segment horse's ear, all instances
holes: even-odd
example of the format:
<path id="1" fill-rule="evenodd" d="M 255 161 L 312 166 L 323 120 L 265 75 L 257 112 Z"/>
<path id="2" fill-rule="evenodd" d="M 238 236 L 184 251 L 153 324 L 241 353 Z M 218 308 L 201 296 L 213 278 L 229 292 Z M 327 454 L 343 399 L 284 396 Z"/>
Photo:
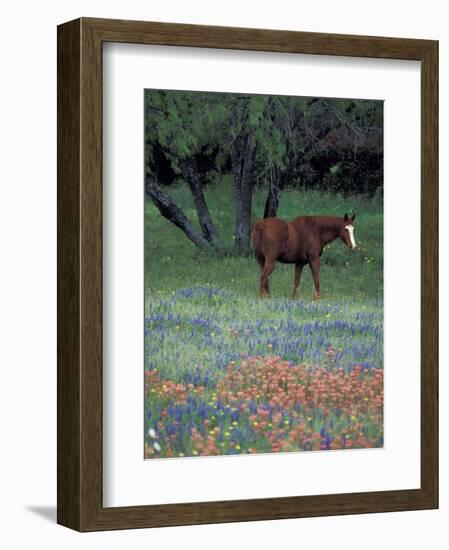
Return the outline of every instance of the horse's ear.
<path id="1" fill-rule="evenodd" d="M 344 216 L 344 221 L 347 222 L 348 220 L 348 215 L 346 212 Z"/>
<path id="2" fill-rule="evenodd" d="M 356 216 L 357 215 L 353 214 L 351 220 L 354 221 Z"/>

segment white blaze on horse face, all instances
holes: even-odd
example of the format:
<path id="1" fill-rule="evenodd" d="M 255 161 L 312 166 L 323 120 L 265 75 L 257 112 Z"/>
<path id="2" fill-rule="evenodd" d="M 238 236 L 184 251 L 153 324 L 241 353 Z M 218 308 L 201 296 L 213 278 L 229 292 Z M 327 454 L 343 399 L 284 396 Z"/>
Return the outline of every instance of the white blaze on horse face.
<path id="1" fill-rule="evenodd" d="M 354 237 L 354 226 L 352 225 L 347 225 L 346 228 L 348 231 L 350 239 L 351 247 L 353 249 L 357 248 L 356 247 L 356 245 Z"/>

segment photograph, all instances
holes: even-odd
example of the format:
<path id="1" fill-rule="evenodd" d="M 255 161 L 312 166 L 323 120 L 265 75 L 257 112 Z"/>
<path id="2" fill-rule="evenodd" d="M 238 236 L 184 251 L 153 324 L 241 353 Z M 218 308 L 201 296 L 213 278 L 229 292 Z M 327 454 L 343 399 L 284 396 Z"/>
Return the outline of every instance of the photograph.
<path id="1" fill-rule="evenodd" d="M 378 448 L 383 448 L 383 100 L 376 100 L 147 89 L 144 94 L 145 167 L 144 241 L 145 273 L 144 455 L 145 459 Z"/>

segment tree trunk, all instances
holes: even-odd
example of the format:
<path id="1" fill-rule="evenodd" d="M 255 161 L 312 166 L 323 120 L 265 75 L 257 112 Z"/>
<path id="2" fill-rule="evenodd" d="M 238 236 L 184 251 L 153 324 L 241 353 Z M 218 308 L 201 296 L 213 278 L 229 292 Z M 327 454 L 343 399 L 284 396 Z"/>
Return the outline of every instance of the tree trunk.
<path id="1" fill-rule="evenodd" d="M 250 252 L 251 217 L 252 201 L 252 195 L 254 176 L 254 168 L 256 152 L 256 146 L 250 136 L 246 135 L 242 140 L 239 140 L 239 144 L 235 143 L 231 146 L 231 155 L 235 185 L 236 221 L 235 247 L 238 255 L 247 256 Z M 240 149 L 237 148 L 240 143 Z"/>
<path id="2" fill-rule="evenodd" d="M 331 125 L 327 125 L 319 132 L 315 138 L 315 142 L 311 141 L 305 146 L 301 152 L 301 154 L 290 158 L 287 168 L 282 172 L 277 172 L 274 181 L 270 181 L 264 211 L 264 218 L 271 217 L 276 217 L 278 207 L 281 193 L 288 181 L 293 175 L 297 169 L 299 164 L 304 161 L 305 156 L 309 153 L 315 143 L 320 141 L 326 137 L 331 132 L 333 128 Z"/>
<path id="3" fill-rule="evenodd" d="M 277 169 L 275 175 L 274 180 L 270 180 L 268 193 L 265 204 L 264 213 L 263 218 L 271 217 L 276 217 L 278 206 L 279 208 L 279 197 L 284 187 L 287 180 L 289 171 L 281 172 Z"/>
<path id="4" fill-rule="evenodd" d="M 188 184 L 192 194 L 200 226 L 203 234 L 207 241 L 213 244 L 221 244 L 221 239 L 213 223 L 203 192 L 203 183 L 201 175 L 198 171 L 197 164 L 195 159 L 188 159 L 183 162 L 181 169 L 183 175 Z"/>
<path id="5" fill-rule="evenodd" d="M 161 189 L 157 183 L 153 181 L 147 176 L 145 183 L 145 191 L 147 196 L 150 197 L 153 202 L 159 210 L 162 216 L 163 216 L 183 231 L 190 240 L 197 246 L 201 248 L 206 248 L 209 244 L 205 237 L 194 228 L 187 218 L 184 213 L 170 196 Z"/>

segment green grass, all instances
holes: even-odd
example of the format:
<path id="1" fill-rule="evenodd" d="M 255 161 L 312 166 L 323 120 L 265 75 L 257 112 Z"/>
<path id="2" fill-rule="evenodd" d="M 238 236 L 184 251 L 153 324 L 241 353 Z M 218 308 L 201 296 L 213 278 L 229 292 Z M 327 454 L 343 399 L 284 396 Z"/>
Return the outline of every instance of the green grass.
<path id="1" fill-rule="evenodd" d="M 151 201 L 145 204 L 145 365 L 146 379 L 145 412 L 145 454 L 147 458 L 358 447 L 383 446 L 383 211 L 381 202 L 360 197 L 345 199 L 338 195 L 287 190 L 282 195 L 278 216 L 287 220 L 302 214 L 343 215 L 352 211 L 357 214 L 355 234 L 358 250 L 352 254 L 339 239 L 327 246 L 321 261 L 321 301 L 315 302 L 309 267 L 304 270 L 297 301 L 290 300 L 295 269 L 290 265 L 278 265 L 271 277 L 272 299 L 258 299 L 259 269 L 253 256 L 243 258 L 234 256 L 234 207 L 231 181 L 224 179 L 221 183 L 207 187 L 206 196 L 210 211 L 224 242 L 224 253 L 200 252 L 178 228 L 162 217 Z M 260 387 L 260 361 L 275 361 L 271 375 L 281 400 L 291 392 L 310 392 L 309 398 L 292 397 L 291 405 L 280 405 L 277 399 Z M 192 198 L 186 185 L 171 186 L 169 192 L 193 223 L 197 224 Z M 275 380 L 283 368 L 282 360 L 305 376 L 286 383 L 284 379 Z M 319 386 L 323 370 L 334 391 L 313 399 L 315 383 Z M 254 195 L 254 222 L 263 211 L 265 192 L 257 189 Z M 233 365 L 242 370 L 242 382 L 230 379 Z M 251 371 L 244 364 L 248 359 Z"/>
<path id="2" fill-rule="evenodd" d="M 259 269 L 253 257 L 241 258 L 232 255 L 234 240 L 235 220 L 232 185 L 225 180 L 207 188 L 206 197 L 212 217 L 222 237 L 227 255 L 222 256 L 212 253 L 203 253 L 188 240 L 181 230 L 161 216 L 155 206 L 148 200 L 145 205 L 145 263 L 147 297 L 166 294 L 185 287 L 210 285 L 234 291 L 241 296 L 257 297 Z M 383 208 L 379 201 L 358 197 L 344 198 L 340 195 L 319 193 L 315 191 L 304 192 L 293 190 L 285 190 L 281 197 L 278 217 L 288 220 L 303 214 L 343 215 L 352 211 L 356 213 L 355 234 L 358 250 L 352 254 L 340 240 L 330 243 L 323 252 L 320 276 L 322 299 L 328 301 L 348 299 L 360 301 L 376 299 L 381 301 L 383 294 Z M 278 264 L 271 278 L 272 297 L 290 297 L 293 285 L 294 269 L 292 265 Z M 186 185 L 170 186 L 170 193 L 197 227 L 197 218 L 190 193 Z M 313 297 L 310 269 L 306 266 L 302 278 L 299 297 L 311 301 Z M 253 207 L 254 221 L 262 215 L 266 193 L 262 190 L 255 190 Z"/>
<path id="3" fill-rule="evenodd" d="M 321 302 L 314 301 L 312 279 L 308 265 L 304 270 L 296 303 L 290 299 L 293 285 L 294 266 L 278 264 L 271 277 L 272 299 L 258 299 L 259 268 L 253 256 L 244 258 L 233 255 L 234 208 L 231 181 L 225 181 L 207 188 L 206 196 L 210 211 L 224 241 L 225 254 L 201 252 L 177 227 L 162 217 L 152 202 L 146 202 L 145 223 L 146 316 L 164 318 L 150 325 L 161 339 L 148 340 L 152 366 L 159 369 L 171 380 L 179 382 L 188 378 L 188 372 L 198 368 L 202 371 L 208 370 L 208 377 L 217 380 L 227 358 L 243 353 L 249 354 L 278 353 L 286 360 L 320 362 L 326 349 L 316 339 L 326 334 L 326 341 L 337 347 L 342 345 L 345 351 L 340 364 L 350 366 L 358 362 L 382 366 L 383 348 L 378 336 L 356 330 L 359 325 L 381 333 L 383 313 L 383 209 L 379 201 L 358 197 L 346 199 L 340 195 L 284 190 L 277 216 L 289 220 L 300 214 L 321 214 L 340 215 L 352 211 L 357 214 L 355 235 L 358 249 L 352 254 L 340 239 L 328 245 L 323 253 L 320 273 L 321 285 Z M 192 222 L 197 223 L 192 198 L 186 185 L 170 187 L 170 192 Z M 263 212 L 265 197 L 263 190 L 255 190 L 253 210 L 255 214 Z M 302 329 L 308 323 L 321 323 L 314 336 L 305 338 Z M 348 341 L 348 333 L 331 323 L 339 320 L 349 323 L 353 332 Z M 192 319 L 200 319 L 206 323 L 204 328 L 192 323 Z"/>

